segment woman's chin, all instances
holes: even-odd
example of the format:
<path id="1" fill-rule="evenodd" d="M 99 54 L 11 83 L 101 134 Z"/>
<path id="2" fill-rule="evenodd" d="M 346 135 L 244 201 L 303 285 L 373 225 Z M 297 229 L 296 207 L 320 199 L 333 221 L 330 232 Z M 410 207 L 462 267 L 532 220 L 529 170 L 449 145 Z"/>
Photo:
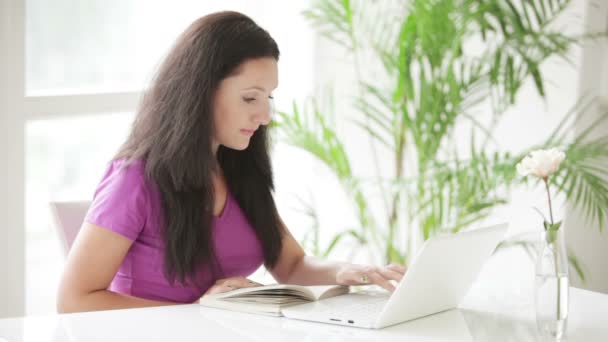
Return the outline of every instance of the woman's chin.
<path id="1" fill-rule="evenodd" d="M 239 143 L 228 144 L 224 144 L 225 147 L 235 150 L 239 150 L 240 151 L 247 149 L 247 148 L 249 145 L 249 141 L 248 141 L 244 143 L 243 142 Z"/>

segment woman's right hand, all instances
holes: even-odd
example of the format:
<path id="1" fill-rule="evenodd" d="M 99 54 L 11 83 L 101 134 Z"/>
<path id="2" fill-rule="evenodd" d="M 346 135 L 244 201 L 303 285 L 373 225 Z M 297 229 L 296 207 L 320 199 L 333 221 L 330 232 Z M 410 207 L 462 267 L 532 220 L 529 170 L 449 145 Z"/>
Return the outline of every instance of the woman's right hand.
<path id="1" fill-rule="evenodd" d="M 252 281 L 244 277 L 233 277 L 229 278 L 221 279 L 215 282 L 215 284 L 208 289 L 203 296 L 231 291 L 235 289 L 261 286 L 262 284 Z"/>

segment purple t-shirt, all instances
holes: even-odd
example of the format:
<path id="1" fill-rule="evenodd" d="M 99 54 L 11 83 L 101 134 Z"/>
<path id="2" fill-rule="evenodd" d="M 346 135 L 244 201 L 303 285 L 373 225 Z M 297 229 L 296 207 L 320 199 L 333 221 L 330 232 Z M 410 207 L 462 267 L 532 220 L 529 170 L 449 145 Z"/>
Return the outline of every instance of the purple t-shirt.
<path id="1" fill-rule="evenodd" d="M 203 287 L 185 286 L 178 281 L 171 285 L 163 275 L 164 252 L 164 243 L 161 237 L 161 231 L 163 216 L 160 193 L 155 184 L 144 177 L 144 161 L 133 161 L 129 166 L 123 168 L 124 160 L 116 160 L 110 164 L 97 189 L 91 206 L 84 221 L 97 225 L 126 237 L 133 242 L 108 290 L 115 292 L 153 300 L 190 303 L 198 299 L 216 280 L 209 267 L 203 267 L 195 273 L 196 280 Z M 226 203 L 221 215 L 213 218 L 212 229 L 212 238 L 218 263 L 223 273 L 221 277 L 248 276 L 263 264 L 263 253 L 261 245 L 253 229 L 233 196 L 228 192 Z"/>

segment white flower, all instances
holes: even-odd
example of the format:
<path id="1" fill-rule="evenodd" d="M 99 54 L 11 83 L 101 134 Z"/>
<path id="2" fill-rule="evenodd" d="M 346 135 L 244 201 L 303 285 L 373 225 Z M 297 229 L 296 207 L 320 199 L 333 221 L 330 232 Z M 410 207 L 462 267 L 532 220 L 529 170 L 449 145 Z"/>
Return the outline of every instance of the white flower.
<path id="1" fill-rule="evenodd" d="M 565 153 L 557 149 L 553 148 L 548 150 L 540 150 L 532 151 L 529 156 L 526 156 L 521 162 L 517 164 L 517 172 L 523 176 L 531 174 L 542 179 L 546 178 L 555 172 L 558 168 L 560 164 L 565 158 Z"/>

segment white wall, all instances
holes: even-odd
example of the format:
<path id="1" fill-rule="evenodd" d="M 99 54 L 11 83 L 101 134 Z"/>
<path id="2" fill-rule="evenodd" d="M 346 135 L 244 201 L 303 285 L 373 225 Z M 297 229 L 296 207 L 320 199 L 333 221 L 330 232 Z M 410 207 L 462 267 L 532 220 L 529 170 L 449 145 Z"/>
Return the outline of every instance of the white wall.
<path id="1" fill-rule="evenodd" d="M 18 117 L 19 111 L 16 107 L 16 98 L 23 95 L 23 83 L 8 81 L 23 78 L 14 76 L 17 71 L 22 69 L 23 63 L 19 61 L 19 50 L 22 44 L 13 40 L 18 34 L 8 36 L 9 32 L 22 31 L 16 23 L 20 21 L 16 14 L 21 12 L 12 0 L 0 1 L 0 45 L 1 49 L 0 57 L 0 226 L 0 317 L 19 316 L 24 314 L 24 265 L 25 253 L 23 212 L 24 208 L 24 184 L 23 125 L 22 120 Z"/>
<path id="2" fill-rule="evenodd" d="M 569 245 L 580 259 L 589 278 L 586 283 L 582 283 L 575 278 L 574 285 L 588 289 L 608 293 L 608 232 L 605 228 L 600 234 L 598 222 L 588 222 L 583 219 L 584 215 L 572 207 L 568 207 L 569 214 L 565 223 Z M 579 82 L 579 95 L 590 93 L 603 96 L 603 105 L 593 108 L 593 114 L 577 121 L 575 129 L 577 133 L 581 132 L 592 122 L 600 116 L 608 113 L 608 42 L 604 40 L 597 43 L 587 45 L 583 48 Z M 608 1 L 602 1 L 595 4 L 587 3 L 586 7 L 585 20 L 587 27 L 593 31 L 608 30 Z M 608 122 L 604 122 L 593 137 L 608 136 Z M 608 222 L 604 222 L 604 226 L 608 226 Z"/>

